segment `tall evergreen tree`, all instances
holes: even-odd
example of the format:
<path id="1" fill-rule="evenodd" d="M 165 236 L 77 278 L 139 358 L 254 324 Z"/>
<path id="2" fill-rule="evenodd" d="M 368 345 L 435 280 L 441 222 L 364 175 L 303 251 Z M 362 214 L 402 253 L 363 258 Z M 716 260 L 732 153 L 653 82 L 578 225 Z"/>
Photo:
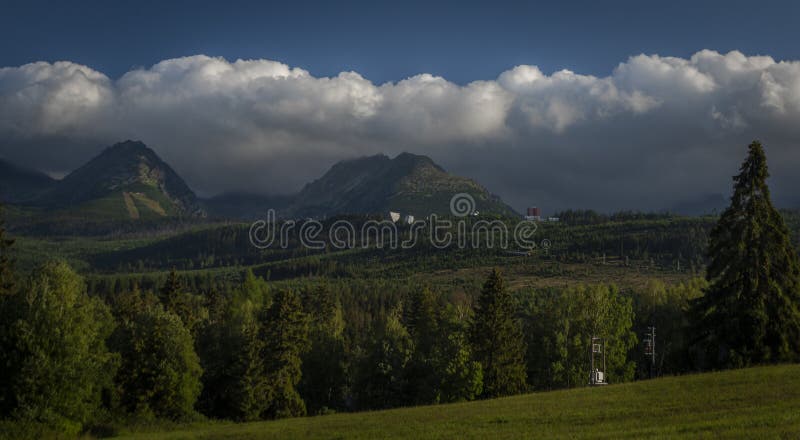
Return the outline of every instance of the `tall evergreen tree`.
<path id="1" fill-rule="evenodd" d="M 265 373 L 271 388 L 268 391 L 267 405 L 263 415 L 268 418 L 280 418 L 306 415 L 306 407 L 296 388 L 301 378 L 302 355 L 308 348 L 309 319 L 303 311 L 300 296 L 292 290 L 279 291 L 272 304 L 262 316 L 261 339 L 264 343 L 263 354 Z"/>
<path id="2" fill-rule="evenodd" d="M 265 361 L 262 356 L 264 343 L 259 337 L 259 325 L 256 320 L 245 317 L 245 321 L 240 324 L 237 338 L 233 340 L 236 348 L 232 366 L 226 370 L 227 376 L 234 379 L 233 386 L 229 389 L 222 389 L 223 396 L 228 397 L 229 407 L 233 409 L 229 414 L 235 419 L 245 421 L 252 421 L 261 418 L 269 403 L 268 399 L 273 395 L 264 370 Z"/>
<path id="3" fill-rule="evenodd" d="M 15 241 L 6 237 L 6 233 L 3 216 L 3 207 L 0 203 L 0 295 L 8 294 L 13 292 L 15 281 L 13 269 L 13 260 L 10 255 L 11 249 Z"/>
<path id="4" fill-rule="evenodd" d="M 755 363 L 798 359 L 800 347 L 800 268 L 796 252 L 792 245 L 787 227 L 781 215 L 772 205 L 766 180 L 768 176 L 766 157 L 762 146 L 757 140 L 749 145 L 749 153 L 734 181 L 734 191 L 730 205 L 723 213 L 711 233 L 709 243 L 710 264 L 707 270 L 707 279 L 711 283 L 704 296 L 694 302 L 694 316 L 697 335 L 706 345 L 707 360 L 717 366 L 741 366 Z"/>
<path id="5" fill-rule="evenodd" d="M 214 287 L 211 287 L 206 296 L 205 306 L 208 311 L 210 325 L 219 323 L 225 319 L 225 313 L 228 300 L 224 294 Z"/>
<path id="6" fill-rule="evenodd" d="M 208 320 L 208 310 L 205 306 L 206 298 L 189 292 L 181 278 L 174 267 L 173 267 L 159 293 L 160 300 L 164 306 L 165 310 L 178 316 L 195 341 L 198 339 L 201 326 Z"/>
<path id="7" fill-rule="evenodd" d="M 241 285 L 233 291 L 223 295 L 214 290 L 208 294 L 208 324 L 201 327 L 197 345 L 203 368 L 203 389 L 198 406 L 203 413 L 211 417 L 247 421 L 257 420 L 261 418 L 271 398 L 271 391 L 265 369 L 264 349 L 263 312 L 271 303 L 269 287 L 263 279 L 256 277 L 248 270 Z"/>
<path id="8" fill-rule="evenodd" d="M 428 355 L 433 349 L 435 342 L 438 324 L 437 308 L 438 307 L 435 295 L 427 288 L 417 289 L 411 292 L 407 309 L 406 323 L 409 333 L 414 341 L 416 350 Z"/>
<path id="9" fill-rule="evenodd" d="M 440 391 L 441 371 L 437 372 L 443 339 L 439 332 L 439 320 L 436 299 L 432 292 L 428 289 L 418 289 L 411 292 L 407 309 L 406 326 L 414 346 L 413 353 L 405 371 L 406 380 L 408 404 L 419 405 L 438 402 L 440 398 Z"/>
<path id="10" fill-rule="evenodd" d="M 317 288 L 304 290 L 303 303 L 311 321 L 309 336 L 311 348 L 303 355 L 302 370 L 302 378 L 298 388 L 310 414 L 317 414 L 345 408 L 346 399 L 348 365 L 346 353 L 346 342 L 344 336 L 344 321 L 341 305 L 336 297 L 322 284 Z"/>
<path id="11" fill-rule="evenodd" d="M 161 287 L 159 296 L 163 304 L 167 307 L 169 307 L 170 303 L 174 300 L 177 295 L 183 291 L 184 287 L 175 267 L 173 267 L 170 272 L 164 285 Z"/>
<path id="12" fill-rule="evenodd" d="M 18 312 L 15 305 L 10 296 L 14 288 L 14 276 L 12 262 L 8 254 L 13 244 L 13 240 L 5 238 L 5 230 L 2 215 L 2 205 L 0 205 L 0 363 L 5 371 L 0 376 L 0 418 L 6 418 L 17 403 L 12 391 L 14 381 L 13 374 L 9 369 L 13 351 L 16 350 L 17 341 L 15 340 L 12 322 Z"/>
<path id="13" fill-rule="evenodd" d="M 484 285 L 476 306 L 471 331 L 471 338 L 476 359 L 483 366 L 483 397 L 488 398 L 519 393 L 526 389 L 526 371 L 524 356 L 526 349 L 520 324 L 515 316 L 515 305 L 512 296 L 506 289 L 500 272 L 494 268 Z"/>
<path id="14" fill-rule="evenodd" d="M 246 421 L 259 420 L 267 403 L 267 379 L 265 375 L 262 354 L 264 343 L 260 337 L 260 324 L 257 318 L 258 307 L 243 295 L 223 300 L 218 296 L 209 306 L 211 310 L 208 325 L 202 327 L 197 345 L 203 369 L 203 387 L 198 407 L 203 413 L 212 417 Z"/>

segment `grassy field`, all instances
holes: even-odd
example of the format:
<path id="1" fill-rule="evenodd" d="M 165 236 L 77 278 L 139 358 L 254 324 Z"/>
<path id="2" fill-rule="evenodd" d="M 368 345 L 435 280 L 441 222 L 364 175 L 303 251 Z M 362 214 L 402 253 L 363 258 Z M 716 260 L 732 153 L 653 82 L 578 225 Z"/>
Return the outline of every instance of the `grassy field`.
<path id="1" fill-rule="evenodd" d="M 457 282 L 467 285 L 481 285 L 485 280 L 486 274 L 493 267 L 502 267 L 509 289 L 514 290 L 537 287 L 564 287 L 585 284 L 614 284 L 623 289 L 641 289 L 652 281 L 657 280 L 669 285 L 685 282 L 703 274 L 687 271 L 679 272 L 634 266 L 628 267 L 611 263 L 604 265 L 593 262 L 583 263 L 566 263 L 550 261 L 533 257 L 510 258 L 501 264 L 453 269 L 438 270 L 413 274 L 410 278 L 432 285 L 452 285 Z"/>
<path id="2" fill-rule="evenodd" d="M 420 439 L 605 438 L 800 438 L 800 365 L 783 365 L 669 378 L 603 387 L 538 393 L 478 402 L 399 409 L 384 411 L 333 415 L 244 424 L 218 423 L 197 424 L 169 432 L 144 432 L 129 434 L 126 439 L 284 439 L 288 438 L 335 439 L 411 438 Z"/>

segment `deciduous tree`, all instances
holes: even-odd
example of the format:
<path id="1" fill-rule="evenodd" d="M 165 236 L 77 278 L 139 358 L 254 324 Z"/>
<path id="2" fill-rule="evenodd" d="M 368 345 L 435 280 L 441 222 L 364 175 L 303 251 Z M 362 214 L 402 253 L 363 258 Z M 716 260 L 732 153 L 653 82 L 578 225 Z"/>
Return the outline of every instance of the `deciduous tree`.
<path id="1" fill-rule="evenodd" d="M 98 299 L 87 296 L 82 278 L 63 263 L 49 263 L 38 268 L 17 294 L 0 297 L 0 339 L 3 349 L 0 358 L 3 378 L 0 382 L 0 410 L 3 416 L 34 422 L 68 434 L 76 434 L 95 416 L 101 405 L 101 391 L 111 389 L 111 379 L 117 366 L 117 357 L 106 348 L 106 340 L 113 329 L 113 319 L 107 306 Z"/>

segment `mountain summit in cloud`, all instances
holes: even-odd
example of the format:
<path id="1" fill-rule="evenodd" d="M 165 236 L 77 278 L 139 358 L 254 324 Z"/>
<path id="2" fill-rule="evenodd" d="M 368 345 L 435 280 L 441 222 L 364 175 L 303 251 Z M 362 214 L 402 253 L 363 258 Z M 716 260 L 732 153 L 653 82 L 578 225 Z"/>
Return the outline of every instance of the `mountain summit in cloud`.
<path id="1" fill-rule="evenodd" d="M 667 208 L 699 194 L 724 193 L 730 174 L 748 141 L 762 139 L 772 160 L 772 186 L 779 205 L 794 201 L 790 190 L 800 184 L 800 176 L 794 171 L 800 163 L 800 62 L 703 50 L 688 58 L 638 54 L 622 62 L 607 76 L 601 77 L 564 70 L 549 73 L 529 64 L 513 67 L 492 80 L 457 84 L 437 75 L 419 74 L 397 82 L 375 84 L 354 71 L 323 78 L 272 60 L 228 60 L 201 55 L 164 60 L 148 68 L 137 68 L 114 80 L 89 67 L 71 62 L 41 62 L 0 69 L 0 154 L 19 164 L 50 171 L 69 171 L 97 153 L 98 147 L 128 136 L 145 139 L 203 196 L 231 192 L 290 194 L 340 160 L 350 157 L 407 152 L 427 155 L 456 174 L 473 176 L 518 209 L 531 205 L 544 206 L 546 211 L 577 206 L 602 210 Z"/>

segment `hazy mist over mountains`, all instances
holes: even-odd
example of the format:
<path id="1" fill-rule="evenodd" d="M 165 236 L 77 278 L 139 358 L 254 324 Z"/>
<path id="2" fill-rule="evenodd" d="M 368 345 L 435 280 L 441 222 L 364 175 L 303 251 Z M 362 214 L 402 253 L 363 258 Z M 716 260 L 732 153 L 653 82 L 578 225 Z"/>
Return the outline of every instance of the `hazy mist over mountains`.
<path id="1" fill-rule="evenodd" d="M 473 178 L 518 210 L 534 204 L 549 212 L 573 206 L 607 211 L 619 209 L 657 210 L 700 203 L 728 193 L 731 175 L 750 140 L 758 138 L 765 144 L 770 160 L 773 194 L 778 206 L 796 206 L 797 200 L 791 190 L 800 183 L 798 174 L 800 130 L 800 61 L 777 61 L 767 56 L 748 56 L 735 51 L 724 54 L 705 50 L 687 59 L 644 54 L 622 61 L 607 77 L 597 77 L 567 70 L 543 72 L 535 66 L 519 65 L 499 74 L 495 80 L 459 84 L 425 73 L 395 83 L 375 84 L 356 72 L 344 72 L 334 77 L 317 77 L 311 72 L 270 60 L 228 60 L 200 55 L 166 60 L 148 68 L 137 68 L 114 80 L 94 68 L 70 62 L 38 63 L 0 69 L 0 156 L 19 165 L 63 175 L 121 139 L 141 139 L 158 153 L 202 197 L 228 192 L 275 195 L 293 194 L 341 160 L 383 154 L 393 157 L 404 151 L 428 156 L 452 173 Z"/>

